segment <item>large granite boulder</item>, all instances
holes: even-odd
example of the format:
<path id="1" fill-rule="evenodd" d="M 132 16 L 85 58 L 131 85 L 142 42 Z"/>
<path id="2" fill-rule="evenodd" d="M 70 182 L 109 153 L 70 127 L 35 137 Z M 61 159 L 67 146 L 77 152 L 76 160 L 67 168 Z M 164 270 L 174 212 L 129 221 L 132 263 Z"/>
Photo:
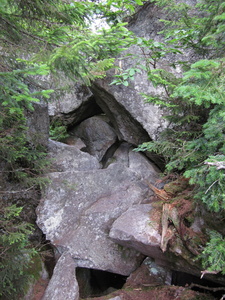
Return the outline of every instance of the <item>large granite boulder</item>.
<path id="1" fill-rule="evenodd" d="M 146 179 L 153 184 L 158 177 L 159 172 L 157 168 L 145 158 L 142 154 L 133 152 L 131 145 L 123 144 L 116 150 L 112 159 L 105 168 L 100 169 L 96 158 L 87 153 L 82 151 L 75 145 L 70 146 L 65 144 L 51 141 L 49 146 L 50 156 L 54 158 L 52 172 L 48 174 L 50 182 L 37 209 L 37 224 L 46 235 L 46 239 L 51 241 L 61 254 L 66 250 L 71 255 L 76 262 L 78 267 L 93 268 L 112 272 L 124 275 L 129 275 L 140 263 L 144 256 L 135 250 L 121 247 L 110 239 L 108 235 L 112 224 L 121 214 L 134 205 L 148 202 L 152 192 L 145 183 Z"/>
<path id="2" fill-rule="evenodd" d="M 156 68 L 163 69 L 177 76 L 181 76 L 181 68 L 174 66 L 174 61 L 196 61 L 196 54 L 190 51 L 185 50 L 183 54 L 177 53 L 171 53 L 159 59 L 153 50 L 141 47 L 137 44 L 130 47 L 125 51 L 120 54 L 115 63 L 115 69 L 108 71 L 106 78 L 97 80 L 91 87 L 92 91 L 97 103 L 108 116 L 116 129 L 120 138 L 135 145 L 151 140 L 157 140 L 159 133 L 169 126 L 164 117 L 168 112 L 151 103 L 146 103 L 142 95 L 145 94 L 164 97 L 166 102 L 167 96 L 167 92 L 163 87 L 163 85 L 155 87 L 149 79 L 145 67 L 152 70 Z M 164 28 L 164 23 L 159 19 L 165 19 L 168 13 L 154 3 L 148 2 L 140 8 L 140 10 L 129 20 L 128 29 L 135 33 L 135 36 L 156 42 L 163 42 L 162 34 L 158 33 Z M 134 80 L 126 79 L 128 83 L 126 85 L 120 84 L 111 84 L 119 74 L 128 74 L 130 68 L 139 70 L 130 77 L 134 77 Z M 182 0 L 178 2 L 183 2 L 189 5 L 195 5 L 197 0 Z M 175 18 L 177 17 L 170 12 L 170 18 Z"/>
<path id="3" fill-rule="evenodd" d="M 107 117 L 102 115 L 98 115 L 87 119 L 82 122 L 77 126 L 70 131 L 70 135 L 73 135 L 82 139 L 82 140 L 86 146 L 85 151 L 94 156 L 96 156 L 100 162 L 104 156 L 106 152 L 117 140 L 117 136 L 114 130 L 110 125 Z"/>
<path id="4" fill-rule="evenodd" d="M 146 181 L 153 183 L 158 179 L 159 169 L 142 154 L 134 152 L 132 144 L 125 142 L 120 143 L 116 134 L 106 116 L 97 116 L 88 119 L 70 131 L 71 136 L 65 140 L 68 144 L 56 142 L 50 140 L 48 146 L 51 167 L 48 176 L 50 183 L 43 194 L 37 209 L 37 223 L 46 237 L 54 246 L 61 257 L 56 266 L 49 286 L 45 294 L 44 299 L 54 298 L 60 300 L 65 291 L 63 283 L 61 292 L 54 287 L 60 279 L 61 273 L 60 268 L 64 269 L 69 260 L 69 275 L 68 281 L 72 286 L 72 291 L 77 292 L 71 269 L 75 267 L 103 270 L 127 276 L 139 266 L 145 256 L 141 253 L 128 247 L 122 247 L 109 238 L 109 232 L 114 221 L 134 205 L 148 202 L 153 193 L 147 186 Z"/>
<path id="5" fill-rule="evenodd" d="M 93 156 L 80 150 L 80 141 L 76 140 L 73 145 L 68 145 L 64 143 L 58 142 L 51 140 L 49 140 L 48 148 L 50 161 L 51 161 L 51 170 L 54 171 L 60 171 L 58 172 L 73 170 L 82 171 L 86 171 L 100 168 L 100 165 L 97 159 Z M 83 146 L 85 146 L 84 143 Z"/>
<path id="6" fill-rule="evenodd" d="M 107 116 L 110 120 L 113 125 L 120 140 L 128 142 L 135 145 L 140 145 L 138 144 L 151 140 L 147 132 L 143 127 L 139 120 L 135 119 L 133 114 L 128 105 L 127 105 L 118 99 L 118 95 L 112 92 L 113 89 L 119 89 L 123 95 L 123 98 L 126 98 L 126 102 L 136 103 L 137 115 L 139 110 L 142 112 L 149 109 L 149 105 L 145 104 L 146 109 L 143 107 L 136 96 L 132 90 L 132 94 L 124 87 L 109 87 L 108 84 L 112 78 L 110 80 L 109 77 L 103 81 L 105 82 L 99 82 L 92 85 L 91 89 L 95 97 L 97 103 L 102 110 Z M 156 113 L 153 111 L 152 117 L 157 117 Z M 148 119 L 145 120 L 148 122 Z"/>
<path id="7" fill-rule="evenodd" d="M 46 89 L 50 89 L 54 91 L 54 92 L 50 94 L 50 98 L 48 101 L 48 114 L 52 123 L 56 126 L 58 124 L 60 125 L 73 126 L 86 119 L 97 114 L 102 113 L 102 111 L 97 104 L 88 86 L 83 83 L 70 79 L 63 74 L 58 73 L 56 77 L 54 73 L 46 76 L 36 76 L 36 79 L 39 85 Z"/>
<path id="8" fill-rule="evenodd" d="M 61 76 L 61 78 L 55 78 L 51 76 L 47 79 L 48 84 L 48 88 L 54 89 L 55 92 L 52 94 L 48 106 L 48 112 L 51 120 L 67 126 L 72 126 L 82 121 L 91 116 L 101 113 L 101 109 L 97 105 L 95 101 L 89 88 L 83 84 L 70 80 L 64 76 Z"/>
<path id="9" fill-rule="evenodd" d="M 132 205 L 144 202 L 149 198 L 149 192 L 147 187 L 140 182 L 140 178 L 136 173 L 120 164 L 116 163 L 110 165 L 107 169 L 101 169 L 85 171 L 77 171 L 57 172 L 49 174 L 51 183 L 47 189 L 37 210 L 38 219 L 37 223 L 45 234 L 47 239 L 62 253 L 67 250 L 76 261 L 79 267 L 94 268 L 113 272 L 124 275 L 129 275 L 139 264 L 142 259 L 142 255 L 134 250 L 120 247 L 109 238 L 108 233 L 114 220 L 116 219 Z"/>
<path id="10" fill-rule="evenodd" d="M 68 80 L 68 78 L 63 77 L 61 78 L 56 78 L 58 79 L 50 78 L 49 77 L 49 82 L 52 86 L 51 87 L 55 89 L 53 90 L 59 91 L 59 94 L 53 94 L 49 102 L 48 108 L 50 117 L 55 116 L 59 114 L 68 114 L 72 112 L 77 110 L 79 108 L 85 103 L 89 101 L 89 99 L 92 95 L 89 89 L 89 88 L 84 85 L 76 83 L 73 82 L 75 81 Z"/>
<path id="11" fill-rule="evenodd" d="M 91 88 L 98 104 L 109 117 L 114 126 L 119 132 L 119 136 L 123 139 L 135 145 L 152 139 L 156 140 L 160 132 L 169 125 L 164 118 L 165 112 L 155 105 L 145 102 L 141 93 L 150 94 L 163 94 L 163 89 L 158 87 L 156 89 L 148 79 L 147 72 L 139 67 L 145 64 L 145 56 L 141 47 L 134 45 L 127 50 L 123 52 L 117 60 L 115 64 L 119 71 L 115 69 L 108 72 L 106 78 L 96 81 Z M 128 29 L 134 32 L 139 37 L 143 37 L 147 39 L 153 39 L 159 42 L 161 38 L 158 32 L 163 28 L 163 23 L 158 20 L 163 16 L 162 10 L 153 3 L 146 3 L 129 23 Z M 110 85 L 114 79 L 114 75 L 125 73 L 128 68 L 137 68 L 140 70 L 134 76 L 134 80 L 129 80 L 129 86 L 124 86 L 123 84 L 117 85 Z M 169 66 L 170 62 L 165 60 L 165 63 Z"/>
<path id="12" fill-rule="evenodd" d="M 201 265 L 197 259 L 199 242 L 203 236 L 204 230 L 207 226 L 202 219 L 197 216 L 193 218 L 192 223 L 186 224 L 187 220 L 182 219 L 182 213 L 187 216 L 192 205 L 190 201 L 183 199 L 174 200 L 173 203 L 162 203 L 159 198 L 157 201 L 152 201 L 148 204 L 142 204 L 134 205 L 125 212 L 112 224 L 109 236 L 112 240 L 124 247 L 129 247 L 136 250 L 145 255 L 152 258 L 157 265 L 172 270 L 180 272 L 184 272 L 200 278 L 202 274 L 201 271 Z M 203 277 L 222 285 L 225 279 L 221 276 L 213 277 L 210 272 Z M 129 223 L 129 227 L 125 225 Z"/>
<path id="13" fill-rule="evenodd" d="M 162 260 L 166 259 L 163 254 L 160 248 L 161 239 L 160 228 L 161 223 L 160 221 L 161 215 L 159 211 L 155 216 L 154 224 L 150 218 L 150 212 L 152 209 L 152 204 L 142 204 L 140 205 L 136 205 L 131 207 L 118 218 L 115 221 L 112 226 L 109 235 L 111 239 L 124 246 L 138 249 L 138 251 L 155 259 Z M 130 227 L 125 225 L 129 223 Z"/>

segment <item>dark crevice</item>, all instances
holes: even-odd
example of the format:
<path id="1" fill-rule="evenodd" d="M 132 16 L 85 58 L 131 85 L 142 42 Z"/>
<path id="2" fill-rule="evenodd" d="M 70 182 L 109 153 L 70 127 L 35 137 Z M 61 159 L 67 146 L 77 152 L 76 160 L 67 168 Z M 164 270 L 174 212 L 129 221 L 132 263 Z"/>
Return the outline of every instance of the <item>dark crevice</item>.
<path id="1" fill-rule="evenodd" d="M 145 142 L 151 141 L 152 140 L 148 133 L 140 122 L 134 118 L 131 114 L 122 104 L 117 101 L 115 97 L 103 88 L 96 83 L 92 85 L 91 90 L 95 96 L 96 102 L 109 119 L 114 129 L 117 134 L 118 138 L 121 142 L 124 141 L 129 143 L 136 147 Z M 165 162 L 162 157 L 155 153 L 150 152 L 146 152 L 146 156 L 163 171 L 165 167 Z"/>
<path id="2" fill-rule="evenodd" d="M 107 168 L 107 167 L 109 164 L 109 160 L 112 159 L 115 152 L 119 147 L 121 144 L 122 143 L 118 140 L 112 145 L 111 145 L 104 155 L 101 161 L 100 162 L 102 165 L 102 169 Z"/>
<path id="3" fill-rule="evenodd" d="M 221 298 L 225 293 L 225 286 L 223 290 L 218 290 L 224 287 L 223 286 L 209 280 L 192 275 L 187 273 L 175 271 L 173 271 L 172 276 L 172 280 L 171 284 L 173 285 L 180 286 L 191 286 L 191 289 L 198 292 L 206 294 L 210 294 L 217 299 L 221 299 Z"/>
<path id="4" fill-rule="evenodd" d="M 130 114 L 121 104 L 117 103 L 116 99 L 111 95 L 104 91 L 103 96 L 107 95 L 113 103 L 111 106 L 106 105 L 103 100 L 99 98 L 99 94 L 91 96 L 88 101 L 75 111 L 67 114 L 63 114 L 58 117 L 65 121 L 61 122 L 67 124 L 67 130 L 69 137 L 61 141 L 69 144 L 73 144 L 71 136 L 71 132 L 81 123 L 91 117 L 101 115 L 105 115 L 109 120 L 108 124 L 113 128 L 117 135 L 117 140 L 107 151 L 104 156 L 101 160 L 102 168 L 106 168 L 108 166 L 108 162 L 112 157 L 114 153 L 121 144 L 125 142 L 131 145 L 135 148 L 143 142 L 149 141 L 151 140 L 147 132 L 139 122 L 133 118 Z M 142 154 L 147 157 L 149 161 L 153 163 L 163 172 L 165 167 L 165 162 L 162 157 L 155 153 L 146 151 Z M 86 147 L 79 149 L 84 152 L 88 152 Z M 129 132 L 132 133 L 132 137 L 126 136 Z M 125 136 L 121 135 L 121 131 L 125 132 Z M 134 139 L 134 136 L 139 137 Z M 110 110 L 112 105 L 112 111 Z M 133 143 L 135 139 L 136 143 Z M 121 122 L 122 118 L 124 120 Z"/>
<path id="5" fill-rule="evenodd" d="M 84 299 L 88 297 L 100 297 L 104 295 L 106 295 L 114 291 L 122 288 L 126 281 L 127 277 L 122 275 L 109 272 L 100 270 L 84 268 L 79 267 L 77 268 L 76 269 L 76 276 L 78 283 L 79 287 L 80 299 Z"/>
<path id="6" fill-rule="evenodd" d="M 52 245 L 50 241 L 45 239 L 45 235 L 43 233 L 43 240 L 41 244 L 40 251 L 41 256 L 42 256 L 46 271 L 47 271 L 49 278 L 51 278 L 53 274 L 54 269 L 57 262 L 56 253 L 56 248 Z"/>
<path id="7" fill-rule="evenodd" d="M 91 90 L 95 97 L 97 103 L 102 110 L 107 116 L 110 120 L 113 125 L 116 132 L 118 136 L 119 140 L 128 142 L 132 144 L 138 145 L 144 142 L 151 140 L 147 132 L 143 127 L 131 114 L 122 104 L 117 101 L 115 97 L 96 83 L 92 85 Z"/>
<path id="8" fill-rule="evenodd" d="M 79 111 L 79 114 L 77 114 L 73 121 L 68 125 L 68 130 L 78 125 L 85 120 L 96 115 L 102 114 L 103 112 L 99 105 L 97 104 L 94 96 L 93 96 L 89 98 L 88 102 L 81 104 L 83 105 L 76 110 L 77 111 Z M 75 112 L 70 112 L 72 113 L 64 114 L 64 118 L 69 120 L 74 113 Z"/>

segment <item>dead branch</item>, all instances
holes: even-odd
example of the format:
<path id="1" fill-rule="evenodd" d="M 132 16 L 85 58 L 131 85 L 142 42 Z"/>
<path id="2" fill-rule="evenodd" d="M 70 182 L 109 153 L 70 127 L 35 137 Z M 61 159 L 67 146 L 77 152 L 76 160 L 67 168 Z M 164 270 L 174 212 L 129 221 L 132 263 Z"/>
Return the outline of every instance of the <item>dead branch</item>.
<path id="1" fill-rule="evenodd" d="M 223 169 L 225 169 L 225 162 L 223 161 L 216 161 L 214 162 L 205 162 L 204 164 L 212 166 L 216 166 L 217 171 L 218 170 Z"/>
<path id="2" fill-rule="evenodd" d="M 214 292 L 221 291 L 225 290 L 225 287 L 210 287 L 197 284 L 193 283 L 192 283 L 187 287 L 191 289 L 192 288 L 196 287 L 202 289 L 208 290 Z"/>
<path id="3" fill-rule="evenodd" d="M 201 271 L 201 275 L 202 274 L 200 278 L 202 279 L 205 274 L 217 274 L 221 271 L 215 271 L 203 270 L 205 271 Z"/>
<path id="4" fill-rule="evenodd" d="M 15 191 L 0 191 L 0 194 L 12 194 L 23 193 L 33 189 L 35 187 L 33 184 L 32 186 L 26 189 L 19 190 Z"/>

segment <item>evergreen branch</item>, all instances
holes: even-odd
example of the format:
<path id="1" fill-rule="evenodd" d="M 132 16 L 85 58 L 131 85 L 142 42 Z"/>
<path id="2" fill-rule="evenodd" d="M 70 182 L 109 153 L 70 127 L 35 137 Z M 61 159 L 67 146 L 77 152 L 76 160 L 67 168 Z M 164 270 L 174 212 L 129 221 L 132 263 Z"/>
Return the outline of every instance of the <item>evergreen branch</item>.
<path id="1" fill-rule="evenodd" d="M 51 22 L 48 20 L 46 20 L 35 17 L 32 16 L 32 17 L 27 16 L 23 15 L 18 15 L 10 14 L 10 16 L 18 18 L 32 20 L 33 22 L 33 20 L 44 23 L 44 24 L 49 25 L 55 25 L 60 27 L 65 26 L 64 24 L 55 22 Z"/>
<path id="2" fill-rule="evenodd" d="M 1 250 L 0 257 L 4 257 L 4 254 L 12 247 L 0 247 L 1 248 L 5 249 L 2 251 Z"/>
<path id="3" fill-rule="evenodd" d="M 58 45 L 53 43 L 51 43 L 44 39 L 36 35 L 34 35 L 30 33 L 29 33 L 26 31 L 20 29 L 4 18 L 1 17 L 1 18 L 5 23 L 9 25 L 17 31 L 23 34 L 24 35 L 25 35 L 32 38 L 32 39 L 41 41 L 45 43 L 46 44 L 50 44 L 50 45 L 58 47 Z"/>

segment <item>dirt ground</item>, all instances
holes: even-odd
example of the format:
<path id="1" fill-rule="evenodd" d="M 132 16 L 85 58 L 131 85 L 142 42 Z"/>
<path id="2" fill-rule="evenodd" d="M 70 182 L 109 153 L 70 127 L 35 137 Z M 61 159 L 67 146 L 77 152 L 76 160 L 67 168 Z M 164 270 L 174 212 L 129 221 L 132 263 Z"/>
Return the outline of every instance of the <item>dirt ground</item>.
<path id="1" fill-rule="evenodd" d="M 184 287 L 172 286 L 159 286 L 157 287 L 126 288 L 124 289 L 115 291 L 109 295 L 99 297 L 89 298 L 85 300 L 105 300 L 119 296 L 121 300 L 215 300 L 215 298 L 209 294 L 204 294 L 190 290 Z M 31 300 L 41 300 L 43 296 L 49 281 L 47 280 L 40 279 L 36 284 L 33 291 L 33 296 Z"/>
<path id="2" fill-rule="evenodd" d="M 49 280 L 47 279 L 45 280 L 40 278 L 35 285 L 33 291 L 33 295 L 31 300 L 41 300 L 44 294 L 45 290 L 46 289 L 49 282 Z"/>
<path id="3" fill-rule="evenodd" d="M 88 300 L 105 300 L 113 298 L 117 296 L 119 296 L 121 300 L 215 300 L 215 298 L 210 295 L 204 294 L 199 293 L 188 289 L 184 287 L 170 286 L 157 286 L 159 287 L 148 288 L 150 287 L 142 288 L 129 289 L 119 290 L 109 295 L 105 296 L 92 298 L 88 298 Z"/>

